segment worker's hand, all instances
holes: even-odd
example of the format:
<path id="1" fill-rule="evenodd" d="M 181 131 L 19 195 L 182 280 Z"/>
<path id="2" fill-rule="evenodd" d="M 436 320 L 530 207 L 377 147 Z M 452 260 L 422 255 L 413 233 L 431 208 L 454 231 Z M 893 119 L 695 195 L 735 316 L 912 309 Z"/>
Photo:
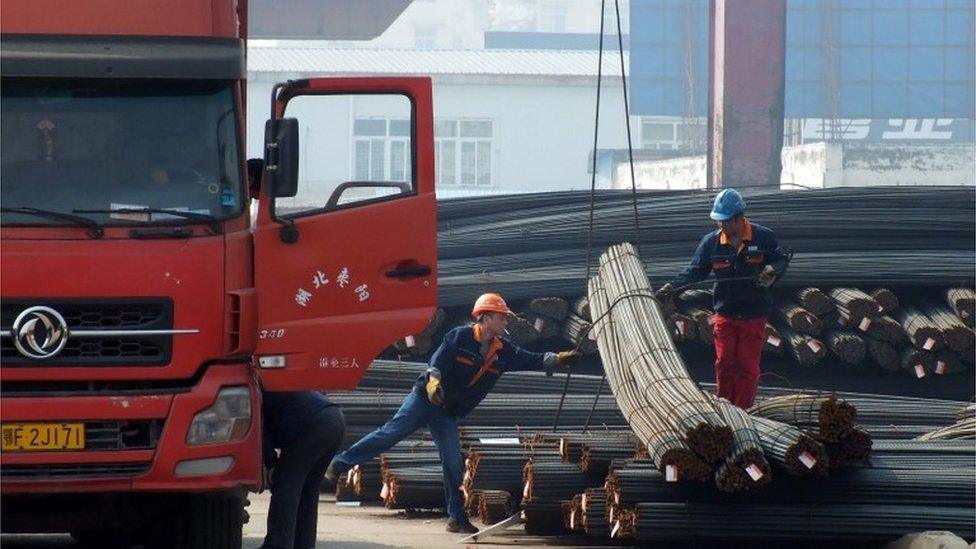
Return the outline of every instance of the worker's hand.
<path id="1" fill-rule="evenodd" d="M 429 401 L 433 404 L 440 407 L 444 405 L 444 393 L 439 374 L 435 373 L 434 371 L 428 370 L 427 375 L 427 382 L 425 388 Z"/>
<path id="2" fill-rule="evenodd" d="M 762 287 L 768 288 L 772 285 L 776 278 L 776 272 L 774 268 L 770 265 L 766 265 L 761 272 L 757 275 L 757 284 Z"/>
<path id="3" fill-rule="evenodd" d="M 569 368 L 573 366 L 582 356 L 582 353 L 575 351 L 564 351 L 556 354 L 555 360 L 556 364 L 562 367 Z"/>
<path id="4" fill-rule="evenodd" d="M 655 292 L 655 296 L 660 302 L 665 303 L 670 301 L 674 296 L 674 287 L 670 283 L 666 283 Z"/>

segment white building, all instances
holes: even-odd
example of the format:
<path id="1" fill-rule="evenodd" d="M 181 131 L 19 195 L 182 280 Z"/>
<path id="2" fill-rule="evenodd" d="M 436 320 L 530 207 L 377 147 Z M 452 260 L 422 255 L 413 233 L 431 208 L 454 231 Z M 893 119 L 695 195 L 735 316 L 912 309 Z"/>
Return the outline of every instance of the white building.
<path id="1" fill-rule="evenodd" d="M 271 88 L 275 82 L 306 77 L 365 75 L 371 76 L 426 75 L 433 79 L 433 99 L 436 131 L 437 183 L 440 197 L 589 188 L 593 140 L 598 54 L 592 51 L 513 50 L 432 50 L 323 47 L 313 42 L 252 41 L 248 51 L 249 158 L 262 155 L 263 121 L 269 112 Z M 309 101 L 298 118 L 315 123 L 302 125 L 303 181 L 395 180 L 404 173 L 409 139 L 403 125 L 410 111 L 401 103 L 354 98 L 333 98 L 328 101 Z M 627 148 L 619 58 L 616 51 L 604 55 L 599 150 Z M 609 164 L 598 186 L 609 187 Z M 635 147 L 639 147 L 638 123 L 633 125 Z"/>

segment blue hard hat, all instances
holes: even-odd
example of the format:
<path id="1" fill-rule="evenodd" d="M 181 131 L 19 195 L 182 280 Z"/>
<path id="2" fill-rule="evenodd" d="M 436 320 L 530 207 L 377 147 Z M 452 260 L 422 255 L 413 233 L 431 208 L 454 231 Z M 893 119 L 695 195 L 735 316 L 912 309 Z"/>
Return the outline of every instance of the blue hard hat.
<path id="1" fill-rule="evenodd" d="M 712 211 L 710 215 L 711 219 L 719 221 L 724 221 L 741 214 L 745 213 L 745 203 L 740 193 L 733 189 L 724 189 L 716 195 Z"/>

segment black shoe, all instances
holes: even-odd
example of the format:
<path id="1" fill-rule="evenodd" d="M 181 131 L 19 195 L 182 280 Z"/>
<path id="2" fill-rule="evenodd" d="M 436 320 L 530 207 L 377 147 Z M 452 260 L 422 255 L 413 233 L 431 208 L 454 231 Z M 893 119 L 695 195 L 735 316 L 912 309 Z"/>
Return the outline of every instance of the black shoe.
<path id="1" fill-rule="evenodd" d="M 324 475 L 325 479 L 329 481 L 335 485 L 337 483 L 340 476 L 347 472 L 349 468 L 345 467 L 333 460 L 330 463 Z"/>
<path id="2" fill-rule="evenodd" d="M 480 530 L 468 521 L 460 522 L 450 519 L 447 524 L 446 529 L 448 532 L 455 533 L 459 533 L 472 534 L 476 533 Z"/>

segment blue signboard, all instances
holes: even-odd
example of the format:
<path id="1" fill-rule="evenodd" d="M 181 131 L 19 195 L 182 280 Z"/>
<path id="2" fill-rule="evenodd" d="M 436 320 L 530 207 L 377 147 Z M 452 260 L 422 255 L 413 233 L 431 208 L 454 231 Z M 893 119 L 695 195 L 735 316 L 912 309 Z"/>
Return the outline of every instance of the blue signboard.
<path id="1" fill-rule="evenodd" d="M 974 118 L 974 3 L 970 0 L 787 0 L 785 110 L 789 118 L 852 118 L 885 120 L 895 118 Z M 707 112 L 708 24 L 707 0 L 631 0 L 630 90 L 634 115 L 704 116 Z"/>

